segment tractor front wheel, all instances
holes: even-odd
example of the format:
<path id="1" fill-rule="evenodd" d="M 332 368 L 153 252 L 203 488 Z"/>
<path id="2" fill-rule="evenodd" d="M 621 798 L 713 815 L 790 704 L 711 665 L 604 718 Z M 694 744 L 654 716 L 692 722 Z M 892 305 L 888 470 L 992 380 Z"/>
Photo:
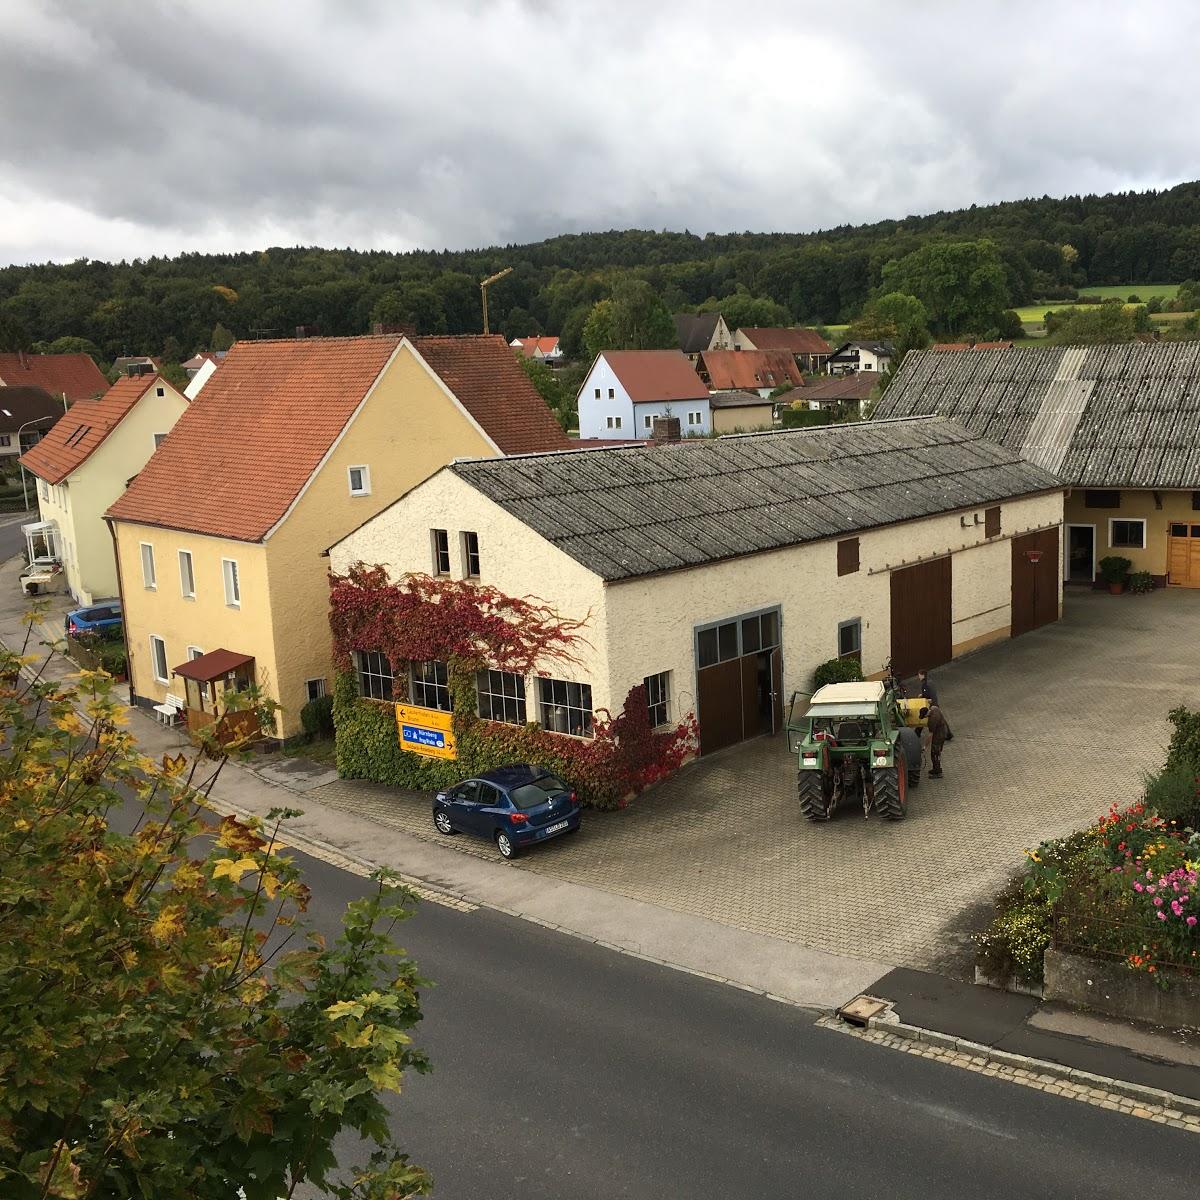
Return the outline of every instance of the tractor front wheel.
<path id="1" fill-rule="evenodd" d="M 874 808 L 887 820 L 897 821 L 905 819 L 907 811 L 908 776 L 904 756 L 899 754 L 895 765 L 884 768 L 877 768 L 872 771 L 872 780 L 874 792 Z"/>
<path id="2" fill-rule="evenodd" d="M 799 770 L 798 775 L 798 796 L 801 813 L 808 820 L 814 822 L 829 820 L 832 794 L 832 782 L 827 772 L 812 770 Z"/>

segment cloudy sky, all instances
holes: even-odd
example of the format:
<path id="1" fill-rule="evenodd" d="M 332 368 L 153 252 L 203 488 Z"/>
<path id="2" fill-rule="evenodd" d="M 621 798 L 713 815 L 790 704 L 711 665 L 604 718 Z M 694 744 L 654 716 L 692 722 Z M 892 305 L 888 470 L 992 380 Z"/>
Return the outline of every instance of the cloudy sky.
<path id="1" fill-rule="evenodd" d="M 1168 186 L 1199 176 L 1194 87 L 1185 59 L 1200 35 L 1200 6 L 1188 0 L 1156 0 L 1151 12 L 1116 0 L 1063 0 L 1035 5 L 979 0 L 608 0 L 0 0 L 5 67 L 0 74 L 0 263 L 143 256 L 300 243 L 363 248 L 463 247 L 536 239 L 559 232 L 631 226 L 693 230 L 805 230 L 1025 196 Z"/>

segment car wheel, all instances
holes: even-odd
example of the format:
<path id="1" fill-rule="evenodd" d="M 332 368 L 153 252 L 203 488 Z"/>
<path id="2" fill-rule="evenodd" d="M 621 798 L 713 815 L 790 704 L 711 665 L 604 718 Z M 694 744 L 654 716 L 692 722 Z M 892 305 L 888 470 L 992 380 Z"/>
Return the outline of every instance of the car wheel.
<path id="1" fill-rule="evenodd" d="M 440 809 L 435 812 L 434 819 L 434 823 L 437 831 L 445 835 L 453 835 L 455 831 L 450 820 L 448 813 Z"/>
<path id="2" fill-rule="evenodd" d="M 509 835 L 503 830 L 498 830 L 495 835 L 496 848 L 503 859 L 510 860 L 516 857 L 519 852 L 517 847 L 513 842 Z"/>

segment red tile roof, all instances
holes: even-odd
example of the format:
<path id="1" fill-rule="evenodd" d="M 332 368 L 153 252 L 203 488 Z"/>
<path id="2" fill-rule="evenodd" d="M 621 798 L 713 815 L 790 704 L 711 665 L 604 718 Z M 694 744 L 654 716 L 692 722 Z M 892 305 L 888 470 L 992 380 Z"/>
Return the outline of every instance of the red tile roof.
<path id="1" fill-rule="evenodd" d="M 634 403 L 670 401 L 708 398 L 708 389 L 686 356 L 680 350 L 641 350 L 637 351 L 605 351 L 602 355 Z"/>
<path id="2" fill-rule="evenodd" d="M 559 342 L 559 336 L 541 336 L 518 339 L 520 344 L 516 348 L 527 358 L 531 358 L 539 351 L 544 355 L 552 353 L 557 349 Z"/>
<path id="3" fill-rule="evenodd" d="M 398 335 L 237 342 L 165 442 L 109 512 L 115 519 L 158 525 L 246 541 L 259 541 L 285 515 L 403 339 Z M 570 443 L 501 336 L 413 338 L 413 347 L 504 453 L 565 448 Z"/>
<path id="4" fill-rule="evenodd" d="M 21 457 L 21 461 L 27 470 L 51 484 L 58 484 L 67 478 L 87 460 L 133 408 L 151 386 L 161 381 L 157 375 L 123 376 L 101 399 L 78 401 L 60 418 L 46 436 Z"/>
<path id="5" fill-rule="evenodd" d="M 806 354 L 827 355 L 831 353 L 831 345 L 813 329 L 806 328 L 746 327 L 738 330 L 738 334 L 744 334 L 757 350 L 786 350 L 793 354 Z"/>
<path id="6" fill-rule="evenodd" d="M 879 381 L 881 377 L 880 372 L 860 371 L 822 379 L 787 394 L 783 399 L 790 402 L 813 400 L 831 401 L 840 400 L 865 400 L 872 389 Z"/>
<path id="7" fill-rule="evenodd" d="M 0 354 L 0 382 L 7 386 L 38 386 L 55 395 L 65 394 L 70 402 L 92 399 L 107 392 L 109 387 L 107 379 L 89 355 L 81 353 L 46 355 L 16 352 Z"/>
<path id="8" fill-rule="evenodd" d="M 708 374 L 710 387 L 715 390 L 758 389 L 801 384 L 803 376 L 791 352 L 784 350 L 703 351 L 700 355 L 700 369 Z"/>

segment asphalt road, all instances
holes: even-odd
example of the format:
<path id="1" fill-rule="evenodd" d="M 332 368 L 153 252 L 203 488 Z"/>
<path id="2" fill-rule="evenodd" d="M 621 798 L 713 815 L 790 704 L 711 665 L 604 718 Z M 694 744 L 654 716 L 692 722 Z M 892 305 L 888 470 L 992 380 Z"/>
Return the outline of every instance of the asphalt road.
<path id="1" fill-rule="evenodd" d="M 488 910 L 461 913 L 426 901 L 399 937 L 435 985 L 422 999 L 426 1016 L 416 1035 L 435 1063 L 432 1075 L 411 1077 L 391 1108 L 404 1146 L 434 1174 L 438 1200 L 612 1200 L 616 1198 L 716 1197 L 755 1200 L 867 1197 L 1082 1198 L 1191 1194 L 1200 1147 L 1196 1136 L 866 1044 L 814 1027 L 812 1014 L 606 950 Z M 314 894 L 310 916 L 331 937 L 346 903 L 370 887 L 369 882 L 297 853 Z M 358 1156 L 358 1145 L 341 1146 L 343 1162 Z"/>
<path id="2" fill-rule="evenodd" d="M 25 545 L 25 539 L 21 529 L 21 525 L 38 519 L 36 508 L 31 514 L 5 514 L 0 520 L 0 563 L 22 551 Z"/>

